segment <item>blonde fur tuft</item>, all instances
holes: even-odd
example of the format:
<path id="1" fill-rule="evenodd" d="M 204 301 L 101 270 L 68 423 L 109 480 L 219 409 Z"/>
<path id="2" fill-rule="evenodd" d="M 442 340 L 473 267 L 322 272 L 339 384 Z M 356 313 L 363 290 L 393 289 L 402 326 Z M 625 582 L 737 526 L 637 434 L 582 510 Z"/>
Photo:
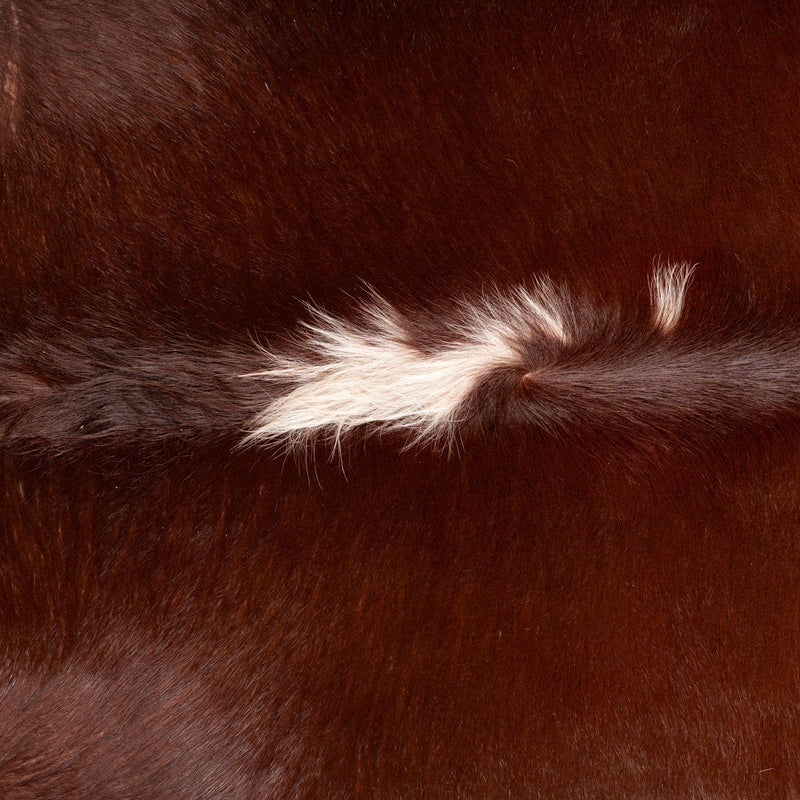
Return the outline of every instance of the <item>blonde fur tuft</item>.
<path id="1" fill-rule="evenodd" d="M 245 377 L 264 381 L 281 393 L 255 417 L 247 441 L 251 443 L 281 442 L 292 448 L 322 434 L 338 447 L 342 437 L 357 427 L 372 426 L 378 430 L 406 432 L 412 441 L 453 440 L 467 401 L 483 380 L 499 369 L 520 370 L 521 377 L 530 370 L 525 358 L 526 348 L 544 342 L 557 350 L 573 344 L 579 336 L 570 294 L 544 279 L 533 285 L 461 304 L 455 313 L 443 315 L 437 332 L 426 337 L 424 349 L 414 343 L 411 321 L 377 295 L 361 308 L 357 321 L 339 319 L 314 306 L 292 353 L 264 351 L 265 368 Z M 658 266 L 651 281 L 653 325 L 667 334 L 678 324 L 692 268 L 685 264 Z"/>
<path id="2" fill-rule="evenodd" d="M 683 262 L 664 266 L 658 261 L 650 282 L 650 288 L 653 325 L 654 329 L 664 334 L 671 333 L 679 323 L 684 307 L 687 288 L 696 265 L 691 265 L 687 262 Z"/>

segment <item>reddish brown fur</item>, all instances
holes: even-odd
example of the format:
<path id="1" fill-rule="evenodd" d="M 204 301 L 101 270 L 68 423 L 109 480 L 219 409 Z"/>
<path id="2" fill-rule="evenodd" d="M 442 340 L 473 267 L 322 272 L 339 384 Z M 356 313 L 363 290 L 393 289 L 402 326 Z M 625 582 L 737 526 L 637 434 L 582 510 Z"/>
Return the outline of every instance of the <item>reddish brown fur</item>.
<path id="1" fill-rule="evenodd" d="M 0 795 L 4 798 L 799 797 L 800 489 L 796 364 L 800 367 L 800 9 L 793 3 L 473 3 L 246 4 L 233 2 L 16 2 L 0 10 L 0 269 L 0 433 L 3 439 L 0 511 Z M 568 384 L 569 405 L 554 396 L 543 425 L 502 375 L 493 376 L 472 399 L 475 422 L 451 455 L 396 438 L 353 435 L 336 462 L 322 444 L 292 460 L 267 449 L 240 449 L 241 409 L 258 401 L 230 378 L 251 356 L 250 341 L 280 342 L 292 333 L 308 299 L 346 316 L 370 286 L 415 317 L 420 344 L 437 324 L 425 311 L 545 275 L 604 302 L 610 314 L 586 320 L 591 346 L 569 358 L 627 375 L 638 393 L 628 408 L 597 385 Z M 645 339 L 648 276 L 655 255 L 699 263 L 687 299 L 681 372 L 669 345 Z"/>

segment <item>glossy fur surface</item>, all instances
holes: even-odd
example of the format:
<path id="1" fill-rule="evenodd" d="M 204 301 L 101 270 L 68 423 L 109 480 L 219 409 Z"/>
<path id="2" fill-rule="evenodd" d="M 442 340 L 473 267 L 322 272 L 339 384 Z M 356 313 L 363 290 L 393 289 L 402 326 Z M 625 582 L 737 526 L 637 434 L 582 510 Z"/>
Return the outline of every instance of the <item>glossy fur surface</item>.
<path id="1" fill-rule="evenodd" d="M 800 158 L 800 6 L 792 3 L 389 3 L 133 2 L 4 0 L 0 9 L 0 796 L 9 800 L 345 798 L 800 798 Z"/>

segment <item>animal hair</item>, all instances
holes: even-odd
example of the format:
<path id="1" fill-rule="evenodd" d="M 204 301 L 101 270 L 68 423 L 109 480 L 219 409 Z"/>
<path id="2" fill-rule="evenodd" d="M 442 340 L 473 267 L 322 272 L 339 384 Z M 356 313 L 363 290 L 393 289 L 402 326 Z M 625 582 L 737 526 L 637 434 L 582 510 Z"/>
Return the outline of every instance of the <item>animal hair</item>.
<path id="1" fill-rule="evenodd" d="M 678 431 L 691 418 L 717 434 L 743 419 L 768 419 L 798 406 L 800 350 L 792 331 L 742 319 L 722 340 L 710 342 L 694 333 L 683 316 L 692 268 L 687 262 L 658 265 L 650 279 L 650 309 L 645 316 L 634 307 L 617 309 L 597 297 L 576 295 L 546 279 L 503 292 L 494 291 L 476 299 L 461 298 L 432 314 L 424 329 L 413 314 L 402 313 L 373 292 L 349 318 L 338 317 L 311 305 L 295 339 L 272 349 L 244 343 L 218 345 L 178 337 L 159 345 L 130 343 L 120 336 L 63 330 L 55 337 L 43 332 L 18 336 L 0 354 L 0 429 L 3 439 L 33 450 L 65 452 L 87 441 L 118 443 L 128 440 L 219 439 L 296 449 L 320 438 L 337 450 L 345 437 L 355 433 L 398 432 L 410 443 L 452 446 L 465 431 L 509 424 L 569 432 L 577 426 L 623 431 L 650 427 Z"/>

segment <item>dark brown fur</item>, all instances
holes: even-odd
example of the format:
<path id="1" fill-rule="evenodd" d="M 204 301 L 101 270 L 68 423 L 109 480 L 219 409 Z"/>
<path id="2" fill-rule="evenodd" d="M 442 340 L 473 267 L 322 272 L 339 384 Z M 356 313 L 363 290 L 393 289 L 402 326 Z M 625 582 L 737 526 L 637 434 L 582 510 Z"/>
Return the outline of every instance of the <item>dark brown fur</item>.
<path id="1" fill-rule="evenodd" d="M 791 3 L 381 3 L 83 2 L 15 1 L 0 10 L 0 438 L 0 796 L 7 798 L 529 798 L 799 797 L 800 727 L 799 378 L 800 344 L 800 7 Z M 411 315 L 421 347 L 440 325 L 435 312 L 491 287 L 507 290 L 546 274 L 587 302 L 583 337 L 532 390 L 515 376 L 493 375 L 470 402 L 474 419 L 450 457 L 430 446 L 405 449 L 401 437 L 352 435 L 336 461 L 321 443 L 289 460 L 273 450 L 235 447 L 261 392 L 231 376 L 255 368 L 252 342 L 287 342 L 310 300 L 347 317 L 370 286 Z M 648 332 L 647 278 L 658 257 L 698 262 L 681 326 L 668 342 Z"/>

